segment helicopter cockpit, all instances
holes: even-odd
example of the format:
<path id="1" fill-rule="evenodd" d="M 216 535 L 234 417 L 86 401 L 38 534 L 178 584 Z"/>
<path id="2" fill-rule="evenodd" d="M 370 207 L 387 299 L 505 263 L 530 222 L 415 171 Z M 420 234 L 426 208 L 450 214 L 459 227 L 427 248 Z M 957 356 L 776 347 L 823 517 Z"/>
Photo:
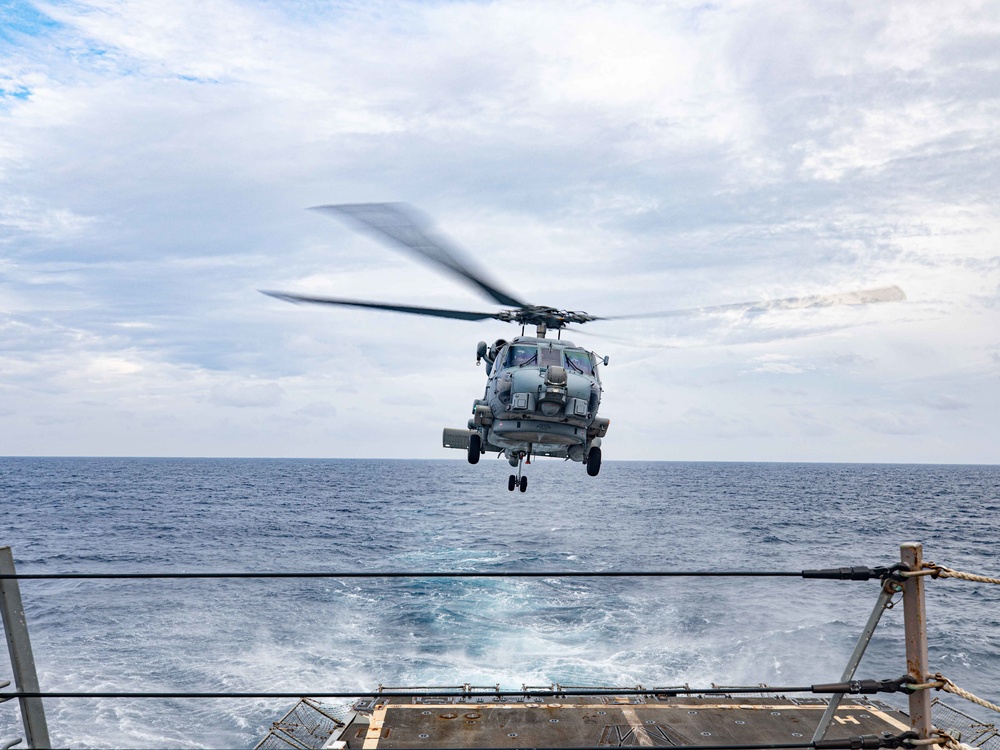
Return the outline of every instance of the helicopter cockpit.
<path id="1" fill-rule="evenodd" d="M 551 365 L 566 367 L 567 371 L 578 373 L 590 377 L 595 376 L 594 363 L 589 353 L 581 349 L 563 349 L 545 346 L 541 347 L 533 344 L 514 344 L 509 346 L 503 366 L 504 369 L 524 367 L 528 366 L 547 367 Z"/>
<path id="2" fill-rule="evenodd" d="M 504 366 L 506 368 L 532 366 L 539 366 L 546 367 L 550 365 L 562 366 L 560 350 L 547 347 L 540 348 L 536 345 L 515 344 L 509 347 Z"/>

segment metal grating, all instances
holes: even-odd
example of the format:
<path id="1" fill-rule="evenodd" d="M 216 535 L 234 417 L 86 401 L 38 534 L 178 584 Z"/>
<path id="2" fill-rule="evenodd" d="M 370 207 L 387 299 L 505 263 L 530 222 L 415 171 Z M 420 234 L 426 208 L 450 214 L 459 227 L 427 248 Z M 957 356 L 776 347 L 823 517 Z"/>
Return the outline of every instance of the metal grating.
<path id="1" fill-rule="evenodd" d="M 1000 750 L 1000 733 L 994 724 L 979 721 L 961 711 L 941 702 L 937 697 L 932 702 L 932 720 L 934 725 L 940 729 L 960 733 L 960 742 L 985 750 Z"/>
<path id="2" fill-rule="evenodd" d="M 262 741 L 255 746 L 254 750 L 320 750 L 334 732 L 345 726 L 354 714 L 348 706 L 327 706 L 314 699 L 303 698 L 281 719 L 273 723 L 271 729 Z"/>
<path id="3" fill-rule="evenodd" d="M 670 736 L 664 728 L 659 726 L 649 727 L 638 727 L 614 725 L 609 725 L 604 727 L 597 747 L 670 747 L 679 744 L 674 738 Z"/>

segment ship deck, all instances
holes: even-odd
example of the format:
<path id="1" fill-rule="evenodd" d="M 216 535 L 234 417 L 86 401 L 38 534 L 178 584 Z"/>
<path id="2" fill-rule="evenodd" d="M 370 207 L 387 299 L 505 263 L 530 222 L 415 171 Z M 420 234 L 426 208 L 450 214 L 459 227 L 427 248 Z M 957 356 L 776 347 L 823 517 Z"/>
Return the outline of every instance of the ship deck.
<path id="1" fill-rule="evenodd" d="M 742 744 L 781 744 L 809 742 L 827 705 L 827 700 L 777 697 L 699 697 L 652 694 L 648 695 L 567 697 L 555 699 L 495 698 L 474 695 L 461 698 L 383 698 L 356 702 L 353 720 L 324 745 L 361 750 L 416 748 L 620 747 L 637 746 L 655 747 Z M 825 737 L 831 739 L 886 732 L 896 735 L 909 729 L 908 717 L 886 704 L 861 698 L 844 698 Z"/>

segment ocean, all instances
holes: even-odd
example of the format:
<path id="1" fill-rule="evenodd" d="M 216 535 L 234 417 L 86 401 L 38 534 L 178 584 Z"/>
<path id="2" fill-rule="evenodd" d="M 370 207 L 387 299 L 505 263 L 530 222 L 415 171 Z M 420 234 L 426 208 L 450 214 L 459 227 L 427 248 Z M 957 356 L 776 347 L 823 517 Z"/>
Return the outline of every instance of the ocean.
<path id="1" fill-rule="evenodd" d="M 0 545 L 11 545 L 19 573 L 77 572 L 786 570 L 895 563 L 901 542 L 922 541 L 926 558 L 959 570 L 1000 576 L 1000 466 L 605 462 L 600 477 L 588 478 L 580 465 L 541 460 L 526 469 L 531 482 L 525 494 L 506 491 L 506 461 L 279 460 L 92 458 L 0 458 Z M 20 582 L 41 686 L 48 691 L 370 691 L 380 685 L 615 685 L 795 685 L 837 681 L 877 597 L 880 584 L 787 578 L 497 579 L 426 580 L 73 580 Z M 45 701 L 54 746 L 79 748 L 251 748 L 295 701 L 238 700 L 66 699 Z M 1000 702 L 1000 586 L 941 579 L 927 584 L 931 668 L 992 702 Z M 887 612 L 857 673 L 860 678 L 891 679 L 905 673 L 901 606 Z M 22 735 L 16 701 L 0 704 L 0 744 Z M 999 717 L 952 695 L 950 704 L 988 722 Z M 0 656 L 0 681 L 11 678 L 7 659 Z"/>

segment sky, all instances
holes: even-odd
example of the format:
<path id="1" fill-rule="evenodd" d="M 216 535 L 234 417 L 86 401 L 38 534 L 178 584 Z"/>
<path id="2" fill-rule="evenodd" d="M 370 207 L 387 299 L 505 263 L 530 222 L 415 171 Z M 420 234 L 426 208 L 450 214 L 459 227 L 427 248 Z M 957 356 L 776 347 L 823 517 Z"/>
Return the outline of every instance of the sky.
<path id="1" fill-rule="evenodd" d="M 900 285 L 905 303 L 591 323 L 567 336 L 604 357 L 605 460 L 696 460 L 999 463 L 1000 446 L 1000 4 L 993 2 L 507 2 L 260 2 L 252 0 L 5 0 L 0 6 L 0 455 L 465 458 L 441 447 L 442 427 L 464 427 L 486 378 L 475 362 L 476 343 L 518 334 L 515 326 L 293 305 L 257 293 L 262 289 L 484 311 L 498 308 L 467 285 L 308 207 L 320 204 L 401 201 L 415 206 L 500 285 L 529 302 L 609 316 Z"/>

